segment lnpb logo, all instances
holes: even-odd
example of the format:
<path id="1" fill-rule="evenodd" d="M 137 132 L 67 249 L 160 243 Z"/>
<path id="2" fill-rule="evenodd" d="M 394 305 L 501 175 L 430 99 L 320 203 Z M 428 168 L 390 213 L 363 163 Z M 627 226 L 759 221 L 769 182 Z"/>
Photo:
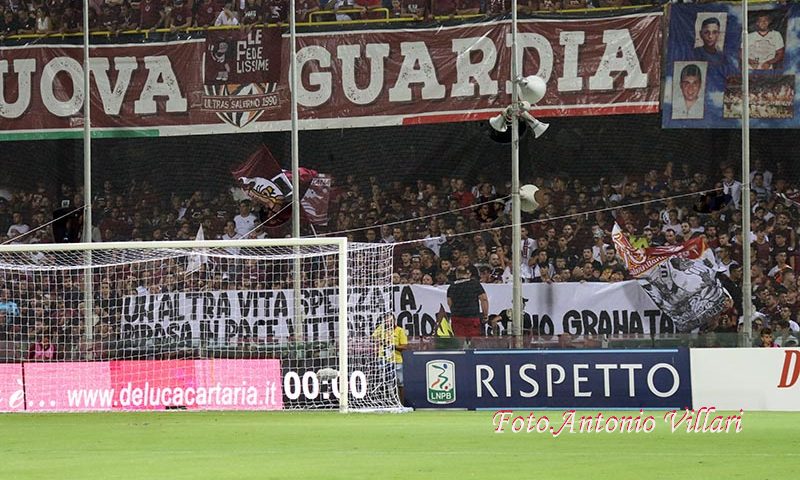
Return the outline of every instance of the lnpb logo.
<path id="1" fill-rule="evenodd" d="M 427 399 L 429 403 L 436 404 L 449 404 L 455 402 L 456 398 L 456 388 L 455 365 L 452 361 L 444 360 L 429 361 L 426 365 L 426 377 Z"/>

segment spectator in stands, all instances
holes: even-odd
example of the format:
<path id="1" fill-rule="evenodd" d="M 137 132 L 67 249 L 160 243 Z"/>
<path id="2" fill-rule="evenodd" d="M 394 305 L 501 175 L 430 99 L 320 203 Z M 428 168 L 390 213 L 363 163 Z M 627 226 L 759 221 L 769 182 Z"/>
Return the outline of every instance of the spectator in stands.
<path id="1" fill-rule="evenodd" d="M 10 292 L 8 288 L 2 288 L 0 291 L 0 312 L 3 316 L 3 325 L 0 325 L 0 329 L 6 329 L 11 330 L 14 324 L 19 323 L 20 317 L 20 311 L 18 303 L 11 299 L 10 298 Z"/>
<path id="2" fill-rule="evenodd" d="M 320 10 L 320 5 L 318 0 L 296 0 L 295 7 L 296 9 L 295 14 L 296 22 L 300 23 L 311 22 L 310 14 Z"/>
<path id="3" fill-rule="evenodd" d="M 265 22 L 272 24 L 283 24 L 288 22 L 289 1 L 285 0 L 264 0 L 265 12 Z"/>
<path id="4" fill-rule="evenodd" d="M 233 5 L 231 2 L 227 2 L 222 8 L 222 10 L 214 21 L 214 27 L 239 25 L 239 20 L 233 12 Z"/>
<path id="5" fill-rule="evenodd" d="M 0 22 L 0 39 L 7 37 L 5 36 L 15 35 L 20 31 L 21 26 L 16 13 L 10 10 L 6 10 Z"/>
<path id="6" fill-rule="evenodd" d="M 414 20 L 421 20 L 427 18 L 430 13 L 430 0 L 399 0 L 397 7 L 396 7 L 400 16 L 410 18 Z M 426 188 L 427 194 L 422 194 L 423 198 L 426 195 L 429 199 L 435 187 L 431 184 L 429 191 L 427 185 Z"/>
<path id="7" fill-rule="evenodd" d="M 487 0 L 486 5 L 486 13 L 492 15 L 500 15 L 510 13 L 511 9 L 511 0 Z M 518 2 L 518 12 L 529 14 L 539 9 L 538 8 L 538 0 L 522 0 Z"/>
<path id="8" fill-rule="evenodd" d="M 241 23 L 249 27 L 252 27 L 252 25 L 259 24 L 264 22 L 263 14 L 261 5 L 257 4 L 255 0 L 247 0 L 241 12 Z"/>
<path id="9" fill-rule="evenodd" d="M 432 4 L 432 12 L 434 16 L 439 17 L 452 17 L 456 14 L 457 6 L 457 0 L 431 0 Z"/>
<path id="10" fill-rule="evenodd" d="M 796 335 L 796 334 L 800 333 L 800 324 L 798 324 L 796 320 L 796 315 L 792 311 L 791 306 L 787 304 L 784 304 L 778 308 L 780 308 L 780 314 L 778 321 L 781 322 L 786 322 L 786 326 Z"/>
<path id="11" fill-rule="evenodd" d="M 385 8 L 383 6 L 382 0 L 355 0 L 355 4 L 356 8 L 360 9 L 362 13 L 360 18 L 367 19 L 374 19 L 385 18 L 385 13 L 376 10 Z"/>
<path id="12" fill-rule="evenodd" d="M 767 327 L 760 330 L 760 347 L 769 348 L 778 347 L 778 345 L 774 342 L 772 329 Z"/>
<path id="13" fill-rule="evenodd" d="M 208 27 L 214 25 L 216 19 L 220 12 L 219 8 L 215 0 L 203 0 L 202 3 L 197 6 L 197 10 L 195 18 L 195 27 Z"/>
<path id="14" fill-rule="evenodd" d="M 239 203 L 239 213 L 234 217 L 233 221 L 236 227 L 236 234 L 241 238 L 247 238 L 255 229 L 258 224 L 258 220 L 256 216 L 252 211 L 250 201 L 244 200 Z"/>
<path id="15" fill-rule="evenodd" d="M 91 348 L 94 360 L 110 360 L 116 358 L 117 344 L 116 335 L 110 324 L 106 321 L 101 319 L 97 326 L 97 331 L 94 337 L 94 342 Z"/>
<path id="16" fill-rule="evenodd" d="M 12 239 L 12 243 L 28 243 L 27 239 L 24 236 L 17 241 L 13 241 L 13 239 L 26 235 L 30 230 L 30 226 L 24 222 L 23 217 L 21 212 L 17 211 L 13 213 L 12 218 L 13 224 L 9 228 L 7 234 L 10 239 Z"/>
<path id="17" fill-rule="evenodd" d="M 723 194 L 731 196 L 735 208 L 738 209 L 741 203 L 742 183 L 735 179 L 733 168 L 727 166 L 723 171 L 723 180 L 722 178 Z"/>
<path id="18" fill-rule="evenodd" d="M 42 362 L 47 361 L 51 361 L 56 359 L 56 348 L 47 334 L 45 334 L 39 338 L 31 345 L 28 356 L 28 359 L 32 361 L 38 361 Z"/>
<path id="19" fill-rule="evenodd" d="M 171 32 L 184 31 L 191 27 L 193 23 L 192 8 L 190 4 L 181 0 L 174 0 L 174 2 L 168 18 L 168 24 Z"/>
<path id="20" fill-rule="evenodd" d="M 567 10 L 584 9 L 588 8 L 587 7 L 587 0 L 565 0 L 563 8 Z"/>
<path id="21" fill-rule="evenodd" d="M 775 322 L 776 326 L 774 330 L 774 344 L 779 347 L 798 347 L 798 339 L 794 336 L 792 331 L 789 327 L 789 322 L 784 320 L 779 320 Z"/>
<path id="22" fill-rule="evenodd" d="M 782 275 L 787 272 L 792 272 L 793 268 L 787 263 L 788 257 L 788 251 L 778 251 L 774 256 L 775 261 L 775 265 L 768 271 L 768 276 L 774 278 L 777 283 L 781 283 Z"/>
<path id="23" fill-rule="evenodd" d="M 82 31 L 82 25 L 83 25 L 81 16 L 79 12 L 68 4 L 59 18 L 59 33 L 76 33 Z"/>
<path id="24" fill-rule="evenodd" d="M 27 11 L 23 11 L 18 13 L 19 30 L 18 31 L 19 34 L 36 34 L 36 14 L 34 10 L 29 10 Z"/>
<path id="25" fill-rule="evenodd" d="M 540 0 L 538 3 L 538 8 L 537 10 L 554 12 L 563 8 L 563 0 Z"/>
<path id="26" fill-rule="evenodd" d="M 105 3 L 100 7 L 100 11 L 98 17 L 98 25 L 101 30 L 116 33 L 120 30 L 118 28 L 120 15 L 121 15 L 119 7 L 112 7 L 109 3 Z"/>
<path id="27" fill-rule="evenodd" d="M 163 21 L 161 0 L 141 0 L 139 4 L 140 17 L 138 23 L 138 28 L 152 31 L 156 29 Z"/>

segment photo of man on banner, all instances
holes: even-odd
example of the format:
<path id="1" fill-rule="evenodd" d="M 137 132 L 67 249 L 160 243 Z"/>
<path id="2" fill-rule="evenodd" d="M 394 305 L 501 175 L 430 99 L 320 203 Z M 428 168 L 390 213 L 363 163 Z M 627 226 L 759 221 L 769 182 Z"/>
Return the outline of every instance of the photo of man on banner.
<path id="1" fill-rule="evenodd" d="M 772 11 L 761 11 L 751 17 L 748 26 L 748 40 L 750 45 L 748 63 L 750 70 L 771 70 L 782 69 L 785 51 L 784 37 L 786 25 L 785 14 L 784 10 L 776 10 L 774 17 Z"/>
<path id="2" fill-rule="evenodd" d="M 701 57 L 705 55 L 721 55 L 724 50 L 725 40 L 725 30 L 727 23 L 727 13 L 719 12 L 701 12 L 697 14 L 695 30 L 695 47 L 694 52 L 697 57 Z M 705 60 L 705 58 L 696 58 L 699 60 Z"/>
<path id="3" fill-rule="evenodd" d="M 695 21 L 695 32 L 694 47 L 688 60 L 692 60 L 707 63 L 707 75 L 705 84 L 717 89 L 723 88 L 728 77 L 738 75 L 738 61 L 725 51 L 725 39 L 728 22 L 728 14 L 723 12 L 698 12 Z"/>
<path id="4" fill-rule="evenodd" d="M 703 119 L 704 115 L 704 110 L 707 62 L 675 62 L 674 65 L 672 97 L 673 98 L 672 119 Z"/>

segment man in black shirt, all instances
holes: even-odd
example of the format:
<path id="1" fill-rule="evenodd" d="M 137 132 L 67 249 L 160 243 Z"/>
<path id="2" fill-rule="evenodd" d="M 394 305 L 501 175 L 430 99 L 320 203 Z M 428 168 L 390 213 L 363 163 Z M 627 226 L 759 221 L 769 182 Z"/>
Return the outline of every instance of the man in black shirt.
<path id="1" fill-rule="evenodd" d="M 456 337 L 465 338 L 467 346 L 471 343 L 471 338 L 481 336 L 481 323 L 488 321 L 489 308 L 487 295 L 477 278 L 473 278 L 469 270 L 463 266 L 459 266 L 456 270 L 456 280 L 448 287 L 447 298 L 450 310 L 453 329 Z"/>

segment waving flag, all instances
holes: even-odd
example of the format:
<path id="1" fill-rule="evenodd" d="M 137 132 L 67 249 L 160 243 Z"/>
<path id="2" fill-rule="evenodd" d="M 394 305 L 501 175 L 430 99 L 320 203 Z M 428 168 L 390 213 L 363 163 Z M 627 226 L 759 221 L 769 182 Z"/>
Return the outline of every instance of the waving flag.
<path id="1" fill-rule="evenodd" d="M 283 170 L 267 146 L 262 146 L 231 173 L 248 197 L 266 207 L 266 227 L 279 227 L 291 220 L 292 184 L 291 171 Z M 317 171 L 303 167 L 299 169 L 300 196 L 302 209 L 300 219 L 319 225 L 326 225 L 329 198 L 330 178 L 318 175 Z"/>
<path id="2" fill-rule="evenodd" d="M 245 191 L 250 198 L 264 205 L 271 211 L 279 212 L 284 205 L 291 202 L 292 184 L 270 151 L 268 147 L 262 146 L 231 174 L 238 182 L 240 187 Z"/>
<path id="3" fill-rule="evenodd" d="M 706 246 L 705 241 L 701 238 L 694 238 L 680 245 L 644 248 L 634 248 L 619 226 L 615 224 L 612 233 L 613 242 L 629 273 L 636 278 L 661 311 L 672 319 L 678 332 L 688 332 L 704 325 L 724 309 L 723 303 L 729 296 L 717 279 L 713 254 Z"/>

